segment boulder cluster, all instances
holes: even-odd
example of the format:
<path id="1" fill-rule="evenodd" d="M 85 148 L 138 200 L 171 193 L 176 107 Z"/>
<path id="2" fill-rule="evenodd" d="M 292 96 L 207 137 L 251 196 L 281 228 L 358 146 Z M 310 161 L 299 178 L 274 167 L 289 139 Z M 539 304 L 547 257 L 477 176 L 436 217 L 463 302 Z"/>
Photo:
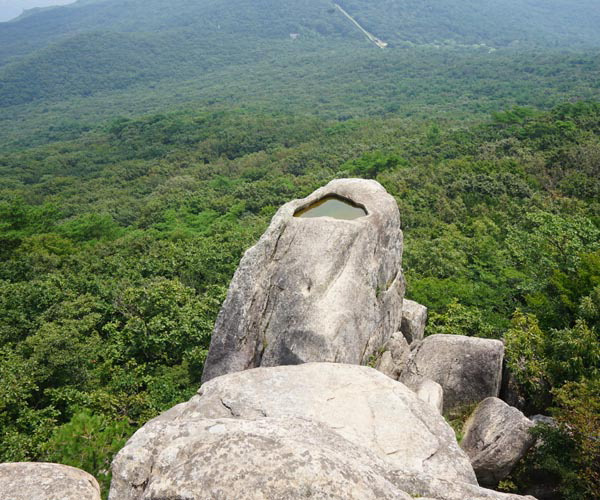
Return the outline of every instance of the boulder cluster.
<path id="1" fill-rule="evenodd" d="M 412 499 L 462 500 L 534 498 L 497 492 L 479 485 L 492 487 L 505 477 L 533 444 L 529 430 L 534 424 L 519 411 L 499 399 L 504 351 L 502 341 L 451 335 L 424 336 L 428 309 L 404 297 L 400 219 L 395 200 L 375 181 L 347 179 L 333 181 L 304 199 L 281 206 L 263 237 L 244 255 L 216 323 L 200 389 L 192 399 L 173 408 L 147 423 L 133 435 L 113 461 L 109 500 L 292 499 Z M 361 207 L 365 215 L 348 221 L 331 216 L 308 218 L 296 217 L 327 196 Z M 82 500 L 97 500 L 97 483 L 88 481 L 89 492 L 80 490 L 85 480 L 77 476 L 59 481 Z M 59 495 L 6 496 L 7 488 L 24 488 L 8 482 L 0 467 L 0 498 L 67 499 L 71 493 Z M 444 416 L 464 415 L 471 411 L 460 446 Z M 41 478 L 49 464 L 6 464 L 13 467 L 38 467 Z"/>

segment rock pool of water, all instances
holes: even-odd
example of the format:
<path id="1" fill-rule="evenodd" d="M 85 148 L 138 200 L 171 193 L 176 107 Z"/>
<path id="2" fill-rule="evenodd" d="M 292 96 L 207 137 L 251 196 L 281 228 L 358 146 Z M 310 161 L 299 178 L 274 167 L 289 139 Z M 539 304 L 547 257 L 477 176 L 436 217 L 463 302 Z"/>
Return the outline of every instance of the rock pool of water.
<path id="1" fill-rule="evenodd" d="M 293 216 L 302 218 L 329 217 L 345 220 L 351 220 L 368 215 L 365 209 L 349 201 L 336 196 L 326 196 L 318 201 L 296 212 Z"/>

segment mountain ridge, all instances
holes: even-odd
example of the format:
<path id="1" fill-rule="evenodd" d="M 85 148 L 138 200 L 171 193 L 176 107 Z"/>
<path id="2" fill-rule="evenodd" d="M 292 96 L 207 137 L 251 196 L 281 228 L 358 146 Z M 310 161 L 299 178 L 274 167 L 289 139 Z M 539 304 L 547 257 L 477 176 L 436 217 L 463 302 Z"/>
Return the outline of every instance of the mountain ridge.
<path id="1" fill-rule="evenodd" d="M 203 0 L 199 2 L 176 0 L 166 10 L 164 0 L 81 0 L 73 4 L 34 12 L 9 23 L 0 23 L 0 65 L 13 58 L 25 55 L 55 40 L 86 31 L 158 32 L 192 27 L 202 35 L 209 36 L 219 32 L 230 35 L 253 34 L 262 38 L 271 36 L 285 37 L 291 32 L 356 39 L 359 35 L 328 0 L 302 0 L 298 2 L 270 0 L 235 0 L 228 3 L 225 14 L 221 0 Z M 536 0 L 467 1 L 449 0 L 420 2 L 415 0 L 384 0 L 374 3 L 363 0 L 339 0 L 339 4 L 369 30 L 388 40 L 393 47 L 428 44 L 485 44 L 491 47 L 524 46 L 567 47 L 600 46 L 600 34 L 595 30 L 600 21 L 600 15 L 592 0 L 579 0 L 576 4 L 563 0 L 540 1 Z"/>

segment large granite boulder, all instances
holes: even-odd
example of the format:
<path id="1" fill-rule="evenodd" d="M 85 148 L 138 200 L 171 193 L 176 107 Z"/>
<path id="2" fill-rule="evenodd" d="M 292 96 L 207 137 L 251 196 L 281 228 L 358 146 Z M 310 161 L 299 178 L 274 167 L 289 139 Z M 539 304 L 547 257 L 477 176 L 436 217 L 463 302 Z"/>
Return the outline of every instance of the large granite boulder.
<path id="1" fill-rule="evenodd" d="M 100 488 L 95 478 L 86 472 L 70 466 L 48 463 L 2 463 L 0 467 L 0 499 L 5 500 L 100 500 Z"/>
<path id="2" fill-rule="evenodd" d="M 357 445 L 364 445 L 396 468 L 407 473 L 423 473 L 442 478 L 476 484 L 475 476 L 467 456 L 457 444 L 453 430 L 433 407 L 422 401 L 411 390 L 374 369 L 363 366 L 328 363 L 309 363 L 301 365 L 254 369 L 216 378 L 202 385 L 197 395 L 188 402 L 175 407 L 159 417 L 165 421 L 182 421 L 201 418 L 233 418 L 252 419 L 268 417 L 297 417 L 309 419 L 329 425 L 345 438 Z M 143 453 L 155 454 L 162 445 L 161 440 L 150 437 Z M 127 462 L 126 453 L 117 459 L 117 463 Z M 143 428 L 135 435 L 148 433 Z"/>
<path id="3" fill-rule="evenodd" d="M 208 381 L 189 402 L 178 405 L 145 425 L 128 442 L 114 459 L 110 500 L 214 499 L 343 498 L 390 498 L 405 499 L 416 496 L 434 498 L 439 500 L 482 499 L 514 500 L 522 497 L 494 492 L 479 487 L 467 458 L 456 442 L 453 432 L 436 410 L 417 398 L 415 394 L 400 383 L 368 367 L 328 363 L 311 363 L 302 365 L 255 369 L 231 374 Z"/>
<path id="4" fill-rule="evenodd" d="M 314 361 L 366 364 L 400 327 L 404 282 L 401 265 L 402 249 L 402 235 L 397 204 L 379 183 L 371 180 L 342 179 L 332 181 L 306 198 L 292 201 L 282 206 L 257 244 L 246 252 L 231 283 L 227 297 L 216 322 L 203 375 L 203 382 L 224 374 L 256 367 L 297 364 Z M 329 216 L 317 217 L 296 217 L 301 212 L 321 200 L 345 201 L 360 212 L 360 217 L 348 221 Z"/>
<path id="5" fill-rule="evenodd" d="M 124 460 L 117 460 L 114 464 L 110 500 L 218 499 L 265 499 L 328 498 L 408 500 L 412 498 L 394 484 L 383 460 L 367 450 L 346 440 L 325 424 L 291 417 L 277 418 L 268 417 L 256 420 L 236 419 L 187 419 L 147 424 L 146 433 L 152 429 L 163 446 L 154 455 L 151 470 L 143 470 L 144 474 L 128 476 Z M 129 449 L 136 447 L 132 452 L 143 451 L 146 439 L 137 433 L 128 444 Z"/>
<path id="6" fill-rule="evenodd" d="M 508 405 L 500 399 L 491 397 L 481 402 L 465 424 L 464 437 L 460 445 L 469 456 L 478 479 L 481 484 L 493 486 L 509 475 L 515 465 L 527 452 L 536 441 L 529 431 L 535 424 L 525 416 L 517 409 Z"/>
<path id="7" fill-rule="evenodd" d="M 415 341 L 423 340 L 427 317 L 427 308 L 424 306 L 412 300 L 404 299 L 403 306 L 401 324 L 401 330 L 407 341 L 410 344 Z"/>
<path id="8" fill-rule="evenodd" d="M 422 379 L 431 379 L 442 386 L 444 399 L 443 404 L 444 411 L 450 414 L 460 413 L 470 406 L 478 403 L 488 397 L 498 397 L 501 383 L 504 348 L 502 341 L 454 335 L 439 334 L 427 337 L 421 342 L 414 344 L 407 367 L 403 372 L 400 381 L 412 387 Z"/>

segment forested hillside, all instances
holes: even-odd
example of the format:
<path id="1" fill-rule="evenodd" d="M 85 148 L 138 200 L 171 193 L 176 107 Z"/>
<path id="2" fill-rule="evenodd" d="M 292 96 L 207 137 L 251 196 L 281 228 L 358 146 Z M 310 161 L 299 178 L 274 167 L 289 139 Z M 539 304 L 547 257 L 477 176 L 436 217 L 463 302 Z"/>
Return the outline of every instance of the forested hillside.
<path id="1" fill-rule="evenodd" d="M 377 179 L 398 199 L 406 241 L 405 262 L 409 296 L 430 306 L 430 333 L 456 333 L 506 339 L 508 361 L 534 411 L 553 410 L 561 426 L 556 431 L 548 427 L 546 444 L 531 457 L 528 469 L 503 486 L 525 490 L 531 470 L 555 473 L 567 498 L 588 498 L 597 486 L 598 428 L 598 390 L 600 294 L 600 141 L 600 105 L 583 103 L 541 112 L 520 108 L 497 115 L 482 125 L 465 128 L 452 121 L 424 121 L 392 118 L 351 120 L 342 123 L 313 118 L 249 114 L 242 111 L 158 115 L 136 120 L 117 120 L 103 133 L 90 133 L 80 139 L 7 154 L 1 159 L 1 227 L 0 324 L 2 391 L 0 399 L 1 461 L 41 459 L 77 465 L 96 474 L 106 487 L 108 463 L 130 433 L 154 415 L 191 395 L 197 389 L 214 319 L 241 254 L 261 234 L 278 205 L 292 198 L 303 196 L 334 177 L 356 176 Z"/>
<path id="2" fill-rule="evenodd" d="M 22 147 L 75 137 L 83 131 L 97 128 L 118 115 L 128 117 L 202 105 L 216 111 L 237 105 L 263 112 L 289 112 L 344 119 L 390 113 L 406 116 L 440 114 L 454 116 L 483 116 L 518 104 L 546 108 L 565 99 L 596 99 L 600 90 L 598 12 L 591 0 L 542 2 L 526 1 L 479 2 L 448 0 L 441 2 L 371 2 L 352 0 L 341 4 L 367 28 L 390 44 L 386 50 L 376 49 L 329 1 L 236 0 L 232 2 L 178 0 L 165 9 L 163 0 L 81 0 L 73 4 L 31 12 L 14 21 L 0 24 L 0 149 Z"/>
<path id="3" fill-rule="evenodd" d="M 368 46 L 347 45 L 342 52 L 339 48 L 307 49 L 309 42 L 292 43 L 282 48 L 259 50 L 245 62 L 234 63 L 237 57 L 235 51 L 230 54 L 232 64 L 222 68 L 210 58 L 198 57 L 197 70 L 207 69 L 195 77 L 179 64 L 182 54 L 166 52 L 161 57 L 165 67 L 144 65 L 144 55 L 138 55 L 134 46 L 126 55 L 127 43 L 119 43 L 119 35 L 115 35 L 114 44 L 105 53 L 94 54 L 92 42 L 85 54 L 72 58 L 64 56 L 47 65 L 40 62 L 32 67 L 32 74 L 20 73 L 15 69 L 4 82 L 4 107 L 0 107 L 0 149 L 11 149 L 79 136 L 84 131 L 104 127 L 116 116 L 133 118 L 147 112 L 161 112 L 201 107 L 217 112 L 237 107 L 262 113 L 288 113 L 342 119 L 384 115 L 481 119 L 492 113 L 520 104 L 546 109 L 565 100 L 596 99 L 600 96 L 600 58 L 597 51 L 585 53 L 529 52 L 465 52 L 461 50 L 414 49 L 406 51 L 387 52 Z M 31 99 L 30 103 L 12 104 L 11 99 Z M 188 58 L 195 57 L 192 49 Z M 90 35 L 90 42 L 98 38 Z"/>
<path id="4" fill-rule="evenodd" d="M 23 55 L 54 42 L 79 33 L 99 31 L 148 33 L 187 30 L 205 38 L 216 36 L 226 46 L 230 37 L 247 36 L 280 40 L 293 32 L 312 37 L 358 39 L 363 36 L 337 11 L 329 0 L 303 0 L 294 2 L 278 0 L 233 0 L 225 3 L 221 0 L 172 0 L 166 10 L 161 0 L 81 0 L 74 4 L 52 9 L 35 11 L 14 21 L 0 25 L 0 61 L 4 62 L 17 55 Z M 339 0 L 339 4 L 370 30 L 393 45 L 414 44 L 483 44 L 495 48 L 520 44 L 550 47 L 600 46 L 600 38 L 596 28 L 600 20 L 596 2 L 592 0 L 569 1 L 565 0 L 502 0 L 498 1 L 452 0 L 433 1 L 387 0 L 372 2 L 365 0 Z"/>
<path id="5" fill-rule="evenodd" d="M 31 11 L 0 28 L 0 461 L 47 460 L 78 466 L 96 475 L 107 494 L 110 460 L 135 430 L 158 413 L 190 397 L 198 388 L 215 318 L 243 252 L 258 239 L 281 203 L 306 195 L 336 177 L 376 178 L 398 202 L 405 238 L 406 296 L 429 307 L 428 333 L 449 333 L 503 339 L 517 394 L 526 404 L 526 414 L 553 414 L 558 426 L 537 426 L 541 442 L 500 489 L 524 493 L 540 481 L 562 499 L 592 499 L 600 489 L 600 92 L 600 11 L 595 0 L 427 0 L 340 0 L 340 4 L 368 30 L 390 44 L 383 50 L 374 46 L 327 0 L 229 0 L 158 0 L 81 0 L 68 6 Z"/>

